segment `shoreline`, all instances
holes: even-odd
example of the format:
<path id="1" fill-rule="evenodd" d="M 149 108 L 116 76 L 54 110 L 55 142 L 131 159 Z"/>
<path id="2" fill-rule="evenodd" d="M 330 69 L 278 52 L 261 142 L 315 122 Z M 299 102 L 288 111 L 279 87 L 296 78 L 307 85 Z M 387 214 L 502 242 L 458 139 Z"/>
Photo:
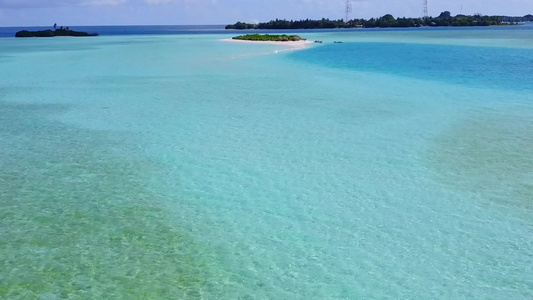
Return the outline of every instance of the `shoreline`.
<path id="1" fill-rule="evenodd" d="M 255 44 L 272 45 L 276 45 L 293 48 L 291 49 L 293 50 L 300 50 L 308 48 L 310 44 L 314 44 L 312 43 L 314 42 L 306 40 L 294 41 L 261 41 L 243 40 L 239 40 L 228 38 L 230 39 L 221 39 L 218 41 L 223 42 L 231 42 L 236 43 Z"/>

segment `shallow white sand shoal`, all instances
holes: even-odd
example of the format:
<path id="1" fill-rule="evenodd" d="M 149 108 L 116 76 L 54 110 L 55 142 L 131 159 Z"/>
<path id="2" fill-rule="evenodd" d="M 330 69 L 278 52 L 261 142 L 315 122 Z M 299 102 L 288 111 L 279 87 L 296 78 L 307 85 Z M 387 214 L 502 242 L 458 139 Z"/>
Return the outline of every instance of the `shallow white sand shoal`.
<path id="1" fill-rule="evenodd" d="M 307 47 L 314 42 L 305 40 L 295 41 L 256 41 L 246 40 L 226 39 L 222 39 L 218 41 L 227 42 L 242 43 L 255 44 L 276 45 L 290 47 L 294 49 L 294 50 L 303 49 L 307 48 Z"/>

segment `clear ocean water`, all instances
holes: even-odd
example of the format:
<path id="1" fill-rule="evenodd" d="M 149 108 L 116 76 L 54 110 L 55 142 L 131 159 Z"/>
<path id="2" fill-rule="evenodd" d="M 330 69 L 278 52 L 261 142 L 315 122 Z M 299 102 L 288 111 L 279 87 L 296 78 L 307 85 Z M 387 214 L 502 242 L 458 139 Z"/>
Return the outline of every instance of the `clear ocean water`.
<path id="1" fill-rule="evenodd" d="M 533 25 L 515 27 L 440 29 L 301 31 L 303 38 L 325 41 L 301 51 L 288 51 L 284 46 L 225 43 L 217 40 L 236 34 L 215 28 L 100 28 L 102 35 L 94 38 L 0 39 L 0 299 L 533 299 Z M 7 37 L 12 28 L 0 30 Z"/>

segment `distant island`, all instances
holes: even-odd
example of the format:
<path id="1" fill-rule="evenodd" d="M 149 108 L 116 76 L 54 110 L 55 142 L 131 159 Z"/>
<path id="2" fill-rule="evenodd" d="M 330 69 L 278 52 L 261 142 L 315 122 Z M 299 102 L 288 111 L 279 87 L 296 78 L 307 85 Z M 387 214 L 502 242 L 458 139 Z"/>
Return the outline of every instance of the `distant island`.
<path id="1" fill-rule="evenodd" d="M 51 30 L 33 31 L 29 31 L 25 30 L 19 31 L 15 34 L 15 37 L 45 37 L 66 36 L 80 37 L 87 36 L 98 36 L 98 34 L 96 33 L 90 33 L 71 30 L 70 29 L 58 28 L 60 29 Z"/>
<path id="2" fill-rule="evenodd" d="M 286 34 L 278 35 L 271 35 L 267 34 L 263 35 L 259 34 L 249 34 L 247 35 L 242 35 L 234 37 L 231 39 L 237 40 L 258 41 L 277 41 L 281 42 L 292 41 L 299 41 L 306 40 L 299 37 L 301 36 L 295 35 L 284 35 Z"/>
<path id="3" fill-rule="evenodd" d="M 526 22 L 533 22 L 533 15 L 529 14 L 522 17 L 498 16 L 485 16 L 478 14 L 472 16 L 462 15 L 451 16 L 450 11 L 444 11 L 437 17 L 415 18 L 396 18 L 390 14 L 378 18 L 364 19 L 353 19 L 346 22 L 342 19 L 336 20 L 325 19 L 317 20 L 310 20 L 310 19 L 295 21 L 281 20 L 277 19 L 272 21 L 255 24 L 240 22 L 228 25 L 224 29 L 235 29 L 239 30 L 248 29 L 313 29 L 348 28 L 379 28 L 402 27 L 422 27 L 429 26 L 433 27 L 450 26 L 485 26 L 508 25 L 514 25 Z"/>

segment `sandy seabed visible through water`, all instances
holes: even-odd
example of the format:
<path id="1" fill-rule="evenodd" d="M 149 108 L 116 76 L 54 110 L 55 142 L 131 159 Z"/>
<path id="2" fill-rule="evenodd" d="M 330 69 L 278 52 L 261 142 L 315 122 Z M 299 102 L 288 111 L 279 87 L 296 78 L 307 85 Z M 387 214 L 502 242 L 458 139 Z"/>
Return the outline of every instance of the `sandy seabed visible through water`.
<path id="1" fill-rule="evenodd" d="M 494 29 L 448 29 L 293 31 L 309 39 L 325 43 L 239 41 L 219 42 L 233 33 L 200 34 L 196 28 L 184 35 L 121 35 L 74 39 L 1 39 L 0 46 L 0 229 L 0 285 L 0 299 L 39 299 L 86 298 L 139 299 L 530 299 L 533 292 L 532 205 L 533 183 L 533 104 L 533 73 L 524 71 L 524 62 L 533 61 L 532 27 L 510 26 Z M 154 27 L 139 27 L 140 34 Z M 112 28 L 118 33 L 131 27 Z"/>

